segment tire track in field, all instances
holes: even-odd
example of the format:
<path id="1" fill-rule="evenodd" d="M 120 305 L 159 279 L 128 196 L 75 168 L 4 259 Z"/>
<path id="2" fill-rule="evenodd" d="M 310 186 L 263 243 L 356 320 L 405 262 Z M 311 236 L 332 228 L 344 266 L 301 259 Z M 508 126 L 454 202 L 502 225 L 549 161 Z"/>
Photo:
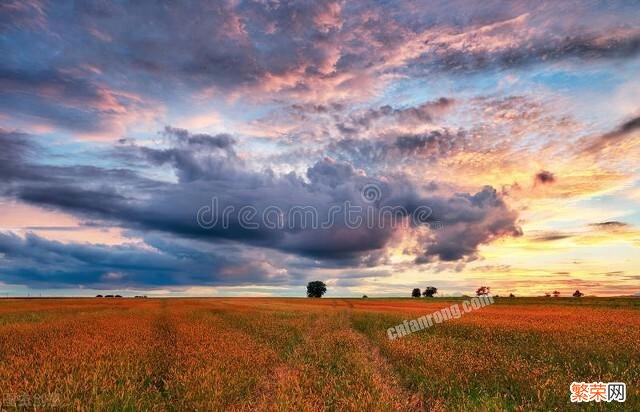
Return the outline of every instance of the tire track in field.
<path id="1" fill-rule="evenodd" d="M 176 330 L 177 345 L 173 350 L 173 362 L 171 370 L 171 395 L 166 402 L 166 410 L 213 410 L 254 411 L 259 403 L 257 397 L 259 383 L 271 379 L 269 372 L 277 357 L 273 350 L 254 339 L 252 335 L 243 330 L 243 325 L 237 323 L 237 317 L 249 314 L 245 311 L 240 311 L 229 318 L 229 312 L 233 306 L 203 304 L 186 308 L 182 307 L 174 308 L 173 324 Z M 268 326 L 260 325 L 263 329 Z"/>
<path id="2" fill-rule="evenodd" d="M 320 313 L 302 311 L 291 313 L 275 308 L 254 313 L 255 318 L 237 313 L 225 313 L 226 321 L 256 338 L 261 344 L 274 351 L 278 359 L 270 369 L 270 379 L 263 381 L 258 388 L 261 404 L 270 405 L 264 409 L 345 410 L 399 410 L 410 411 L 423 410 L 418 396 L 403 388 L 388 362 L 380 353 L 379 349 L 373 345 L 362 335 L 352 328 L 351 315 L 355 304 L 347 300 L 336 300 L 329 311 Z M 319 390 L 325 396 L 317 396 Z"/>
<path id="3" fill-rule="evenodd" d="M 402 381 L 397 374 L 393 365 L 389 358 L 383 354 L 381 349 L 371 338 L 354 327 L 353 307 L 353 303 L 349 302 L 349 309 L 344 311 L 348 319 L 350 327 L 350 331 L 356 336 L 360 346 L 366 354 L 372 364 L 378 365 L 379 373 L 386 385 L 393 388 L 397 392 L 400 399 L 404 399 L 407 401 L 402 406 L 402 410 L 415 411 L 440 410 L 436 408 L 428 408 L 424 405 L 421 395 L 402 384 Z"/>
<path id="4" fill-rule="evenodd" d="M 149 357 L 153 367 L 153 372 L 149 379 L 148 383 L 155 388 L 166 402 L 170 400 L 170 381 L 172 377 L 172 367 L 175 361 L 172 354 L 177 342 L 176 329 L 170 316 L 166 300 L 161 300 L 159 313 L 152 326 L 153 334 L 153 345 L 150 351 Z"/>

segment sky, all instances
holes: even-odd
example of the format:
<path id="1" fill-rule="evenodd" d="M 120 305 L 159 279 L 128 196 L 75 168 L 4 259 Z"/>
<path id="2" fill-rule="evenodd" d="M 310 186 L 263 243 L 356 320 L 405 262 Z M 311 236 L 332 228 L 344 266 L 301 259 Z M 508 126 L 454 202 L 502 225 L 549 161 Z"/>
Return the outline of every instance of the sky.
<path id="1" fill-rule="evenodd" d="M 88 296 L 108 292 L 157 296 L 304 296 L 307 282 L 320 279 L 328 284 L 328 296 L 407 296 L 414 287 L 436 286 L 442 295 L 470 294 L 481 285 L 490 286 L 494 294 L 539 295 L 556 290 L 566 297 L 576 289 L 593 296 L 640 294 L 640 2 L 636 1 L 377 1 L 239 1 L 136 2 L 8 0 L 0 8 L 0 295 Z"/>

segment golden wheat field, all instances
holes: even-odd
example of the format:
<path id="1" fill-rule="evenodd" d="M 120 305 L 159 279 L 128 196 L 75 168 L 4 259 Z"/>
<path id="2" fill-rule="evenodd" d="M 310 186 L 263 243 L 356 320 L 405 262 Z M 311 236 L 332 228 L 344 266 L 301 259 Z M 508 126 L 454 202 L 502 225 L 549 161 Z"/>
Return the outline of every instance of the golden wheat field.
<path id="1" fill-rule="evenodd" d="M 276 298 L 102 299 L 0 299 L 0 397 L 3 409 L 46 410 L 482 410 L 566 410 L 579 407 L 569 402 L 569 386 L 572 381 L 626 382 L 628 401 L 582 405 L 594 409 L 640 410 L 640 300 L 631 298 L 533 298 L 497 299 L 494 304 L 397 340 L 388 340 L 386 328 L 450 305 L 456 300 L 436 299 L 315 299 Z"/>

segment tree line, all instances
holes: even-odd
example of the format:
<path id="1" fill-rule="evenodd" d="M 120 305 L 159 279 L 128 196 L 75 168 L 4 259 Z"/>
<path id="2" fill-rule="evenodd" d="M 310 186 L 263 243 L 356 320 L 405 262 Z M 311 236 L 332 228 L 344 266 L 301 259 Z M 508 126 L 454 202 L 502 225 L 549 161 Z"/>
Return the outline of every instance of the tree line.
<path id="1" fill-rule="evenodd" d="M 327 287 L 324 282 L 317 280 L 316 281 L 312 281 L 307 284 L 307 297 L 318 298 L 322 297 L 326 293 Z M 438 289 L 433 286 L 427 286 L 422 292 L 420 288 L 413 288 L 411 294 L 412 298 L 420 298 L 421 296 L 429 298 L 433 297 L 438 293 Z M 475 290 L 476 296 L 490 295 L 492 289 L 488 286 L 481 286 Z M 550 297 L 550 296 L 559 297 L 561 292 L 555 291 L 551 293 L 545 293 L 545 296 Z M 581 297 L 585 294 L 576 289 L 572 296 L 575 297 Z M 511 298 L 515 297 L 514 293 L 510 293 L 509 296 Z M 367 298 L 367 295 L 363 295 L 363 298 Z M 499 297 L 497 294 L 495 297 Z"/>

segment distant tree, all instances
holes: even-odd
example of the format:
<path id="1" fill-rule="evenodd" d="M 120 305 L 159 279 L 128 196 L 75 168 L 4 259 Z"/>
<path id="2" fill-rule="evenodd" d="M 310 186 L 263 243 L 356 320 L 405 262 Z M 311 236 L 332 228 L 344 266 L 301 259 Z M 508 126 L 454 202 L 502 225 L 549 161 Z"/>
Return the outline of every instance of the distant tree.
<path id="1" fill-rule="evenodd" d="M 495 295 L 494 298 L 498 298 L 501 296 L 499 295 Z"/>
<path id="2" fill-rule="evenodd" d="M 573 297 L 581 297 L 585 294 L 583 293 L 578 290 L 577 290 L 573 293 Z"/>
<path id="3" fill-rule="evenodd" d="M 549 292 L 545 292 L 545 297 L 551 297 L 551 294 Z"/>
<path id="4" fill-rule="evenodd" d="M 115 295 L 115 298 L 122 298 L 122 296 L 120 295 Z"/>
<path id="5" fill-rule="evenodd" d="M 438 293 L 437 288 L 432 286 L 429 286 L 424 290 L 423 295 L 423 296 L 428 297 L 432 297 L 436 294 Z"/>
<path id="6" fill-rule="evenodd" d="M 515 298 L 515 295 L 512 293 L 510 293 L 509 296 L 509 298 Z"/>
<path id="7" fill-rule="evenodd" d="M 320 298 L 325 294 L 327 290 L 326 285 L 324 282 L 320 281 L 312 281 L 308 283 L 307 288 L 307 297 Z"/>
<path id="8" fill-rule="evenodd" d="M 552 292 L 553 297 L 559 297 L 561 293 L 558 291 L 556 290 Z"/>
<path id="9" fill-rule="evenodd" d="M 490 287 L 486 286 L 480 286 L 476 291 L 476 296 L 488 295 L 490 292 Z"/>
<path id="10" fill-rule="evenodd" d="M 96 298 L 100 298 L 104 297 L 100 294 L 96 295 Z"/>
<path id="11" fill-rule="evenodd" d="M 421 292 L 419 288 L 414 288 L 412 291 L 412 295 L 410 295 L 414 298 L 419 298 L 421 296 Z"/>
<path id="12" fill-rule="evenodd" d="M 363 295 L 362 298 L 365 299 L 369 297 L 367 295 Z"/>

